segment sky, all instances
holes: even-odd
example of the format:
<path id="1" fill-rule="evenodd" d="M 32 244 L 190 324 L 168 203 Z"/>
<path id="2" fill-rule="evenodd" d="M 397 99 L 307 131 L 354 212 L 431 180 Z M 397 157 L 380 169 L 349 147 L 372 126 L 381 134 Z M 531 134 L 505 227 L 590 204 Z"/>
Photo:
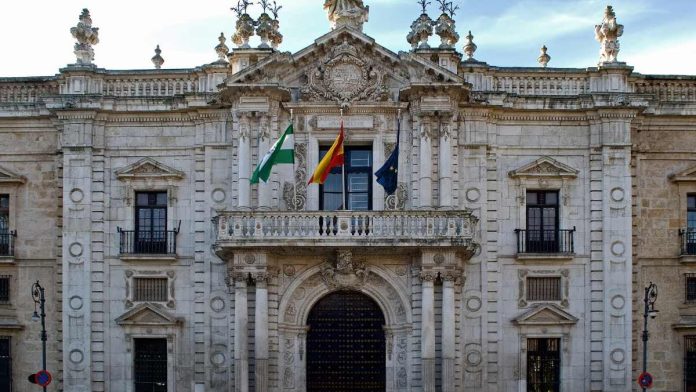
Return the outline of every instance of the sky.
<path id="1" fill-rule="evenodd" d="M 224 32 L 230 48 L 234 46 L 229 40 L 237 17 L 230 9 L 238 0 L 0 0 L 0 77 L 53 75 L 66 65 L 75 62 L 70 28 L 76 25 L 82 8 L 89 8 L 101 42 L 95 47 L 97 66 L 109 69 L 151 69 L 155 45 L 160 44 L 165 62 L 163 68 L 191 68 L 218 60 L 214 50 L 220 32 Z M 594 25 L 601 22 L 607 0 L 452 0 L 460 7 L 455 17 L 457 30 L 462 38 L 456 47 L 461 53 L 467 32 L 471 30 L 478 48 L 474 58 L 494 66 L 538 66 L 539 47 L 546 45 L 552 58 L 549 67 L 583 68 L 597 65 L 599 45 L 594 38 Z M 696 75 L 696 0 L 613 0 L 609 4 L 613 5 L 619 22 L 625 26 L 619 58 L 643 74 L 681 74 Z M 395 52 L 410 50 L 406 39 L 411 23 L 421 12 L 416 0 L 364 0 L 370 7 L 370 17 L 363 30 L 380 44 Z M 331 29 L 322 6 L 324 0 L 277 0 L 282 6 L 279 18 L 284 41 L 279 50 L 297 52 Z M 436 19 L 439 13 L 434 0 L 428 10 L 431 18 Z M 260 13 L 260 7 L 256 5 L 248 10 L 255 19 Z M 439 45 L 439 37 L 435 36 L 429 42 Z"/>

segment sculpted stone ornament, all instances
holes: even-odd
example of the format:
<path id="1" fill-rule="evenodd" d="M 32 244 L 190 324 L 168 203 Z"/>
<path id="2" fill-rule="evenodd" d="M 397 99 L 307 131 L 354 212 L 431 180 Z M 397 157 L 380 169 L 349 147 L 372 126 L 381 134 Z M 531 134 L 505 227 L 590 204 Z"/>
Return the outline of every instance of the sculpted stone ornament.
<path id="1" fill-rule="evenodd" d="M 72 27 L 70 31 L 72 35 L 77 41 L 74 47 L 74 52 L 77 59 L 77 64 L 84 65 L 90 65 L 94 59 L 94 51 L 92 46 L 99 43 L 98 33 L 99 29 L 92 26 L 92 20 L 88 9 L 83 9 L 79 18 L 79 22 L 76 27 Z"/>
<path id="2" fill-rule="evenodd" d="M 541 47 L 541 53 L 537 60 L 539 60 L 538 61 L 542 68 L 546 68 L 551 58 L 552 57 L 547 54 L 547 48 L 545 45 Z"/>
<path id="3" fill-rule="evenodd" d="M 441 14 L 435 23 L 435 32 L 441 39 L 441 43 L 439 47 L 442 49 L 452 49 L 460 39 L 459 35 L 456 31 L 455 22 L 453 18 L 457 9 L 460 8 L 445 0 L 437 0 L 440 5 Z"/>
<path id="4" fill-rule="evenodd" d="M 464 52 L 467 56 L 467 61 L 475 61 L 474 57 L 473 57 L 476 50 L 477 50 L 477 46 L 473 41 L 474 36 L 472 34 L 470 30 L 465 38 L 467 39 L 467 43 L 463 46 Z"/>
<path id="5" fill-rule="evenodd" d="M 430 48 L 428 41 L 429 37 L 433 34 L 433 25 L 434 23 L 430 17 L 424 12 L 417 20 L 412 23 L 410 32 L 407 37 L 407 41 L 412 45 L 412 49 L 426 49 Z"/>
<path id="6" fill-rule="evenodd" d="M 323 267 L 321 274 L 325 284 L 330 288 L 354 288 L 363 286 L 367 277 L 367 273 L 364 262 L 354 260 L 351 250 L 339 250 L 334 265 Z"/>
<path id="7" fill-rule="evenodd" d="M 274 0 L 273 5 L 270 9 L 273 14 L 274 18 L 271 23 L 272 25 L 272 30 L 269 37 L 271 46 L 274 50 L 277 50 L 279 46 L 283 41 L 283 35 L 280 33 L 279 28 L 280 24 L 278 18 L 278 13 L 282 6 L 278 6 Z"/>
<path id="8" fill-rule="evenodd" d="M 158 44 L 155 50 L 155 56 L 153 56 L 151 60 L 153 63 L 156 69 L 161 69 L 161 68 L 165 61 L 161 55 L 161 50 L 159 45 Z"/>
<path id="9" fill-rule="evenodd" d="M 260 16 L 256 24 L 256 33 L 260 38 L 261 42 L 258 48 L 266 49 L 271 47 L 269 44 L 270 38 L 274 31 L 273 25 L 273 21 L 269 15 L 264 12 Z"/>
<path id="10" fill-rule="evenodd" d="M 231 8 L 238 15 L 235 32 L 231 39 L 237 46 L 238 48 L 245 49 L 250 48 L 249 43 L 249 39 L 254 35 L 255 27 L 255 22 L 247 12 L 247 9 L 250 4 L 249 0 L 241 0 L 236 7 Z"/>
<path id="11" fill-rule="evenodd" d="M 607 6 L 602 24 L 595 26 L 595 32 L 597 41 L 599 41 L 601 45 L 600 50 L 600 65 L 607 63 L 616 63 L 620 47 L 618 38 L 623 35 L 624 27 L 623 25 L 617 23 L 616 16 L 612 6 Z"/>
<path id="12" fill-rule="evenodd" d="M 335 29 L 343 26 L 347 26 L 362 31 L 363 23 L 368 22 L 369 12 L 369 6 L 365 6 L 362 0 L 326 0 L 324 4 L 324 8 L 327 12 L 332 29 Z"/>
<path id="13" fill-rule="evenodd" d="M 229 49 L 226 44 L 226 38 L 222 32 L 218 38 L 219 43 L 215 48 L 215 50 L 218 56 L 218 60 L 217 63 L 227 63 L 227 56 L 229 52 Z"/>

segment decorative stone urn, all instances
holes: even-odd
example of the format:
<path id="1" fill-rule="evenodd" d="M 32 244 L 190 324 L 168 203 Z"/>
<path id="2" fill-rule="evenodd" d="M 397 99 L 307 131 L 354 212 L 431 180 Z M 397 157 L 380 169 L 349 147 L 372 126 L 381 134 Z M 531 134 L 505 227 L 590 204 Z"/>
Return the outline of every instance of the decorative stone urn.
<path id="1" fill-rule="evenodd" d="M 214 48 L 218 56 L 218 63 L 227 63 L 227 56 L 229 52 L 229 49 L 226 44 L 226 38 L 222 32 L 218 38 L 218 42 L 219 41 L 218 45 Z"/>
<path id="2" fill-rule="evenodd" d="M 279 46 L 283 41 L 283 36 L 280 32 L 279 29 L 279 20 L 275 18 L 272 22 L 272 26 L 273 28 L 271 33 L 269 37 L 271 45 L 271 47 L 275 50 L 277 50 Z"/>
<path id="3" fill-rule="evenodd" d="M 442 13 L 439 17 L 435 23 L 435 32 L 441 39 L 440 49 L 452 49 L 456 44 L 459 40 L 459 35 L 455 29 L 455 22 L 447 13 Z"/>
<path id="4" fill-rule="evenodd" d="M 474 57 L 473 57 L 476 50 L 477 50 L 477 46 L 473 41 L 474 36 L 472 35 L 471 31 L 469 31 L 467 37 L 466 35 L 467 42 L 464 46 L 463 49 L 465 54 L 467 55 L 468 61 L 475 61 Z"/>
<path id="5" fill-rule="evenodd" d="M 412 25 L 412 29 L 407 38 L 407 39 L 414 49 L 426 49 L 430 48 L 428 41 L 429 37 L 433 34 L 433 25 L 434 23 L 430 17 L 424 12 Z"/>
<path id="6" fill-rule="evenodd" d="M 77 64 L 84 65 L 90 65 L 94 59 L 94 51 L 92 45 L 95 45 L 99 43 L 98 33 L 100 29 L 92 27 L 92 20 L 89 10 L 84 8 L 79 18 L 79 22 L 76 27 L 72 27 L 70 31 L 72 35 L 77 41 L 74 47 L 74 53 L 77 59 Z"/>
<path id="7" fill-rule="evenodd" d="M 605 14 L 601 24 L 595 26 L 596 39 L 600 42 L 600 65 L 607 63 L 616 63 L 618 54 L 620 50 L 620 44 L 618 38 L 623 35 L 624 27 L 623 25 L 617 23 L 616 16 L 612 6 L 607 6 L 605 10 Z"/>
<path id="8" fill-rule="evenodd" d="M 548 64 L 551 59 L 551 57 L 547 52 L 547 48 L 545 45 L 541 47 L 541 51 L 540 55 L 537 59 L 542 68 L 546 68 Z"/>
<path id="9" fill-rule="evenodd" d="M 245 13 L 240 15 L 236 23 L 236 29 L 234 34 L 231 39 L 233 43 L 237 45 L 238 48 L 244 48 L 242 49 L 250 48 L 249 43 L 249 39 L 254 35 L 255 27 L 255 23 L 249 14 Z"/>
<path id="10" fill-rule="evenodd" d="M 273 25 L 273 20 L 268 14 L 264 12 L 260 16 L 256 24 L 256 35 L 258 35 L 261 41 L 259 48 L 265 49 L 270 48 L 269 42 L 274 32 Z"/>

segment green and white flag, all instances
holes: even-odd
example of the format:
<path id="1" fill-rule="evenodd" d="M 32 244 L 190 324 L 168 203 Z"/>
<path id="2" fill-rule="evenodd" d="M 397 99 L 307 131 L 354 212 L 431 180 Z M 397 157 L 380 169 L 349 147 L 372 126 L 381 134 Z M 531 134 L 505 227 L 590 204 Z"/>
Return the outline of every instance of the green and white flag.
<path id="1" fill-rule="evenodd" d="M 284 133 L 274 144 L 259 163 L 254 172 L 251 179 L 251 183 L 255 184 L 259 183 L 259 179 L 265 182 L 267 182 L 273 166 L 277 164 L 294 164 L 294 139 L 293 126 L 291 123 Z"/>

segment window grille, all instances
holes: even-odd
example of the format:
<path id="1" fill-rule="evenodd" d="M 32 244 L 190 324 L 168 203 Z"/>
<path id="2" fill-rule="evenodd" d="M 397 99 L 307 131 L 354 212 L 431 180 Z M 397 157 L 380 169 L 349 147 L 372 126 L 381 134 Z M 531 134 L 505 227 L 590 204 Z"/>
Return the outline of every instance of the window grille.
<path id="1" fill-rule="evenodd" d="M 168 298 L 167 292 L 168 286 L 168 278 L 134 278 L 133 283 L 134 290 L 133 301 L 167 302 Z"/>
<path id="2" fill-rule="evenodd" d="M 685 336 L 684 339 L 685 344 L 684 365 L 684 382 L 685 386 L 684 390 L 688 392 L 696 391 L 696 336 Z"/>
<path id="3" fill-rule="evenodd" d="M 10 276 L 0 276 L 0 303 L 8 303 L 10 300 Z"/>
<path id="4" fill-rule="evenodd" d="M 687 302 L 692 302 L 696 301 L 696 273 L 689 273 L 685 275 L 685 293 Z"/>
<path id="5" fill-rule="evenodd" d="M 5 392 L 10 392 L 12 384 L 11 347 L 11 338 L 7 336 L 0 336 L 0 391 Z"/>
<path id="6" fill-rule="evenodd" d="M 167 370 L 167 339 L 134 339 L 134 370 L 135 392 L 166 392 L 168 387 Z"/>
<path id="7" fill-rule="evenodd" d="M 561 365 L 560 350 L 560 339 L 556 338 L 535 338 L 527 340 L 527 391 L 532 392 L 556 392 L 560 391 L 560 369 Z"/>
<path id="8" fill-rule="evenodd" d="M 527 301 L 561 301 L 561 277 L 527 277 Z"/>

